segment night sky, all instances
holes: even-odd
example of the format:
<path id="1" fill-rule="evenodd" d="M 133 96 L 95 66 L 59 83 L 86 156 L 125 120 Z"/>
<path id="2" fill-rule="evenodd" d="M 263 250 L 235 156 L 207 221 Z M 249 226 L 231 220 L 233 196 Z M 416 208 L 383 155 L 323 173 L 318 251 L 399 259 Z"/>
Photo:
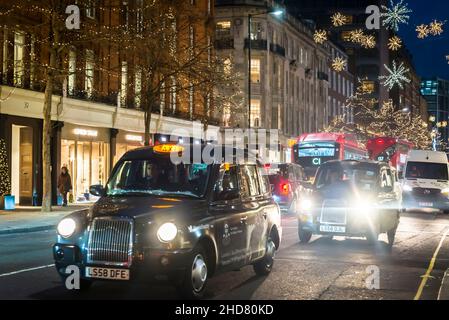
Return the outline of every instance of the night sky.
<path id="1" fill-rule="evenodd" d="M 408 0 L 409 7 L 414 11 L 411 15 L 409 25 L 401 25 L 400 35 L 404 38 L 406 45 L 413 55 L 418 74 L 423 77 L 430 76 L 438 76 L 449 80 L 449 64 L 445 57 L 449 54 L 449 0 Z M 447 21 L 445 28 L 445 33 L 438 37 L 429 36 L 427 39 L 421 40 L 416 37 L 415 27 L 423 23 L 427 24 L 435 19 L 443 21 Z"/>

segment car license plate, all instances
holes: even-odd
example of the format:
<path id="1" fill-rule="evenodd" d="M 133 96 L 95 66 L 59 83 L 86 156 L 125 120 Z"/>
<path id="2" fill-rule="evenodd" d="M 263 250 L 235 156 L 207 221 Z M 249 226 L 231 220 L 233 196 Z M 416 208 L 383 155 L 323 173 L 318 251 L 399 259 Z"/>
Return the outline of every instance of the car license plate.
<path id="1" fill-rule="evenodd" d="M 433 203 L 429 202 L 420 202 L 419 205 L 421 207 L 433 207 L 434 205 Z"/>
<path id="2" fill-rule="evenodd" d="M 106 279 L 111 280 L 115 280 L 126 281 L 130 279 L 130 273 L 128 269 L 113 269 L 109 268 L 93 267 L 86 267 L 86 277 L 89 278 Z"/>
<path id="3" fill-rule="evenodd" d="M 320 230 L 321 232 L 334 233 L 345 233 L 346 231 L 346 227 L 344 226 L 338 226 L 326 225 L 322 225 L 320 226 Z"/>

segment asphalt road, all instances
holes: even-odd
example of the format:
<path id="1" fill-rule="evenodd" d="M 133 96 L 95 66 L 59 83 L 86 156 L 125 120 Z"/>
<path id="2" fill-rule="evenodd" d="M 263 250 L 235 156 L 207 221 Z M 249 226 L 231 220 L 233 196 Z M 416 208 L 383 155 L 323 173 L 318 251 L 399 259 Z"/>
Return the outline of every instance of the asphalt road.
<path id="1" fill-rule="evenodd" d="M 275 267 L 270 276 L 266 278 L 256 278 L 251 267 L 218 276 L 210 280 L 207 299 L 258 299 L 267 300 L 286 299 L 290 300 L 313 299 L 371 299 L 378 300 L 413 299 L 417 296 L 424 300 L 432 300 L 448 298 L 449 292 L 442 289 L 442 282 L 448 284 L 449 279 L 443 281 L 445 274 L 449 267 L 449 216 L 436 216 L 426 213 L 403 215 L 399 229 L 395 247 L 389 251 L 382 237 L 378 245 L 372 247 L 363 239 L 354 239 L 315 237 L 309 245 L 302 245 L 298 242 L 296 220 L 291 217 L 283 218 L 284 235 L 281 250 L 277 253 Z M 96 283 L 89 292 L 84 293 L 68 291 L 62 286 L 53 266 L 51 249 L 55 236 L 54 232 L 39 232 L 33 233 L 0 236 L 0 299 L 178 299 L 175 289 L 168 287 L 141 285 L 131 285 L 120 283 Z M 379 270 L 380 288 L 372 290 L 367 289 L 366 282 L 370 270 Z"/>

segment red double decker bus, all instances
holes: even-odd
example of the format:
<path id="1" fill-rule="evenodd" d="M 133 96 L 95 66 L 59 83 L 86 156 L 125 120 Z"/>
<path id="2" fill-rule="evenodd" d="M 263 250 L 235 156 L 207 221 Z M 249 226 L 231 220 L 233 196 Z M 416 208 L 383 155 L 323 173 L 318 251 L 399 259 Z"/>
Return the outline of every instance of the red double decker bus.
<path id="1" fill-rule="evenodd" d="M 367 145 L 368 154 L 370 159 L 375 161 L 386 162 L 390 163 L 394 167 L 396 168 L 398 172 L 403 172 L 406 164 L 407 157 L 410 151 L 414 149 L 414 144 L 407 141 L 389 137 L 379 137 L 368 140 Z"/>
<path id="2" fill-rule="evenodd" d="M 359 143 L 355 134 L 341 133 L 313 133 L 309 134 L 304 134 L 300 136 L 297 142 L 293 147 L 292 161 L 297 164 L 301 165 L 304 169 L 307 176 L 310 178 L 314 177 L 318 168 L 327 161 L 334 160 L 346 160 L 355 159 L 353 160 L 367 159 L 368 156 L 366 148 Z"/>

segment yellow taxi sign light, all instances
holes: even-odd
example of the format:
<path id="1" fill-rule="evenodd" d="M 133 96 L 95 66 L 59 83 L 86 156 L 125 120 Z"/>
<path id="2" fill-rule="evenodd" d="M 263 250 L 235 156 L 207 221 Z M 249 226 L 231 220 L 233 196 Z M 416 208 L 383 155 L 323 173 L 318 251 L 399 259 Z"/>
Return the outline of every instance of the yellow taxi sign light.
<path id="1" fill-rule="evenodd" d="M 182 146 L 171 144 L 162 144 L 153 147 L 153 151 L 159 153 L 179 153 L 184 151 L 184 147 Z"/>

